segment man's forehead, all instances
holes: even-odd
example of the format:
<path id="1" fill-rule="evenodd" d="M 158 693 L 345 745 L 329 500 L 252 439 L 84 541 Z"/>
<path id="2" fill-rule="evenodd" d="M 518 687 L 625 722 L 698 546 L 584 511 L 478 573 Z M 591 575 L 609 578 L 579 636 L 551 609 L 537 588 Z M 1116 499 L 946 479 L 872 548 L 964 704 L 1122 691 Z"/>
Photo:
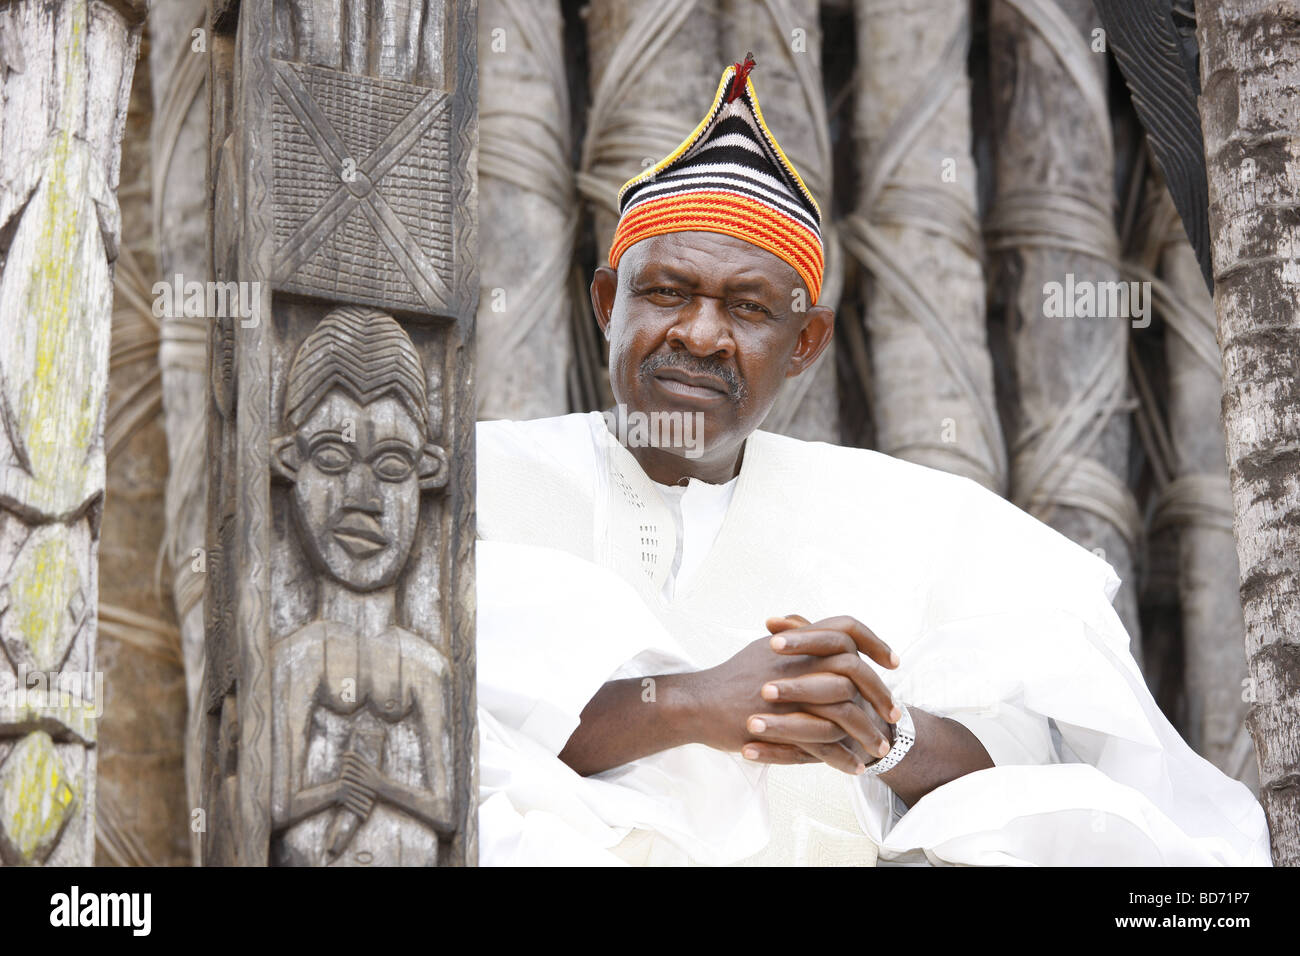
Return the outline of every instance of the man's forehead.
<path id="1" fill-rule="evenodd" d="M 658 276 L 682 282 L 694 282 L 723 280 L 729 288 L 757 290 L 783 294 L 801 282 L 797 272 L 780 258 L 760 247 L 731 236 L 704 232 L 678 232 L 646 239 L 631 247 L 620 262 L 620 269 L 631 278 L 643 281 L 649 276 Z"/>

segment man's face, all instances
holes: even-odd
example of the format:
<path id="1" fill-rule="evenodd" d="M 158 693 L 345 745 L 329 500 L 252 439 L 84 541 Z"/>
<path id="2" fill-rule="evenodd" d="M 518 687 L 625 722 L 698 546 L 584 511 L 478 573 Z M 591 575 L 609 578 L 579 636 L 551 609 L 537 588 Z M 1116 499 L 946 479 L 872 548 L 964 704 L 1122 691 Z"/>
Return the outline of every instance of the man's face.
<path id="1" fill-rule="evenodd" d="M 416 530 L 420 494 L 418 470 L 421 450 L 420 428 L 402 403 L 390 396 L 383 396 L 362 407 L 339 390 L 332 390 L 295 433 L 298 466 L 294 482 L 295 511 L 304 544 L 316 564 L 345 586 L 358 591 L 368 591 L 391 584 L 405 564 Z"/>
<path id="2" fill-rule="evenodd" d="M 678 232 L 643 240 L 624 253 L 617 271 L 599 269 L 592 285 L 592 303 L 610 346 L 609 369 L 613 396 L 631 412 L 701 412 L 706 456 L 711 448 L 734 447 L 762 422 L 775 400 L 783 381 L 807 368 L 830 340 L 833 316 L 830 310 L 807 303 L 807 292 L 795 269 L 770 252 L 732 236 L 706 232 Z"/>

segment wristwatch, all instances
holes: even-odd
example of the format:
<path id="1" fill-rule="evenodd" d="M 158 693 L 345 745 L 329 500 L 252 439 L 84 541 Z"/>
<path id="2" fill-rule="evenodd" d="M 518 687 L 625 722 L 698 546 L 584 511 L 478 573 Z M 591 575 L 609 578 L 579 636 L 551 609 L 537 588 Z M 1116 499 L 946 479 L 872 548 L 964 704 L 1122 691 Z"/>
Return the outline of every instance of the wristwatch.
<path id="1" fill-rule="evenodd" d="M 894 768 L 909 751 L 915 742 L 915 726 L 911 715 L 906 705 L 899 703 L 901 715 L 897 723 L 891 725 L 893 732 L 893 745 L 888 753 L 866 767 L 866 774 L 881 774 Z"/>

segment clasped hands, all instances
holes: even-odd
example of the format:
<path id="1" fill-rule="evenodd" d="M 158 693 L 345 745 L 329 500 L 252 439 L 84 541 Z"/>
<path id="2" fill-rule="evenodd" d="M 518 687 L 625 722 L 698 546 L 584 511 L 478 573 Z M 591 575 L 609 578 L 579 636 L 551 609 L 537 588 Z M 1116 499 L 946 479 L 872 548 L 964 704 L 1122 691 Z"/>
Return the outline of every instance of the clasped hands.
<path id="1" fill-rule="evenodd" d="M 757 639 L 724 663 L 700 674 L 701 705 L 710 713 L 708 746 L 741 754 L 749 759 L 768 764 L 798 764 L 822 762 L 848 774 L 862 774 L 868 765 L 888 753 L 893 742 L 890 727 L 902 714 L 878 674 L 859 656 L 859 652 L 887 669 L 898 667 L 899 657 L 867 627 L 851 616 L 836 616 L 812 623 L 798 614 L 767 619 L 766 625 L 772 636 Z"/>
<path id="2" fill-rule="evenodd" d="M 368 818 L 375 804 L 378 792 L 382 785 L 382 780 L 378 772 L 358 754 L 350 750 L 343 754 L 340 780 L 342 787 L 342 804 L 363 820 Z"/>

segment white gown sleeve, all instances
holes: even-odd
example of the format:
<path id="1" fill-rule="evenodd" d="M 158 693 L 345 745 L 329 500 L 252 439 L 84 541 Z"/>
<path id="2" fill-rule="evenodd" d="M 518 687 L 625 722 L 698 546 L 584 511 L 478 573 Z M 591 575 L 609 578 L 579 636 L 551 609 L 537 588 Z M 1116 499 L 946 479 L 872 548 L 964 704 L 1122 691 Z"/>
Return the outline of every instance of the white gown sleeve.
<path id="1" fill-rule="evenodd" d="M 1058 762 L 1052 743 L 1049 721 L 1041 715 L 1031 713 L 1005 702 L 997 702 L 993 707 L 976 711 L 962 710 L 936 715 L 949 718 L 963 725 L 979 740 L 995 766 L 1024 764 L 1037 765 Z"/>
<path id="2" fill-rule="evenodd" d="M 1130 651 L 1130 638 L 1111 603 L 1121 582 L 1103 560 L 971 481 L 900 468 L 908 482 L 880 490 L 886 500 L 943 502 L 923 529 L 913 527 L 927 511 L 901 507 L 885 515 L 872 511 L 875 532 L 887 540 L 926 540 L 926 561 L 917 563 L 907 584 L 916 595 L 907 620 L 916 626 L 890 636 L 903 661 L 898 670 L 878 670 L 896 697 L 907 704 L 963 722 L 989 751 L 995 766 L 956 779 L 924 796 L 888 829 L 881 846 L 881 861 L 923 855 L 930 863 L 977 865 L 1270 865 L 1268 831 L 1262 808 L 1245 785 L 1229 777 L 1193 751 L 1159 710 Z"/>
<path id="3" fill-rule="evenodd" d="M 476 544 L 478 700 L 503 726 L 520 731 L 554 755 L 559 753 L 578 725 L 582 709 L 624 663 L 641 655 L 671 657 L 671 639 L 628 584 L 606 570 L 559 549 L 482 540 Z"/>
<path id="4" fill-rule="evenodd" d="M 762 802 L 752 799 L 758 772 L 738 757 L 698 745 L 681 746 L 590 777 L 580 776 L 556 757 L 577 727 L 586 704 L 607 680 L 694 669 L 693 665 L 629 584 L 607 569 L 557 549 L 479 539 L 476 546 L 478 688 L 480 733 L 480 864 L 485 865 L 620 865 L 623 861 L 611 851 L 634 829 L 654 831 L 658 859 L 673 862 L 707 862 L 736 858 L 766 835 Z"/>
<path id="5" fill-rule="evenodd" d="M 1108 602 L 1089 620 L 1058 608 L 1021 608 L 1016 612 L 948 623 L 919 639 L 907 652 L 912 659 L 963 676 L 961 683 L 947 682 L 927 707 L 927 695 L 937 691 L 924 672 L 898 673 L 891 688 L 904 702 L 966 722 L 994 758 L 995 767 L 961 777 L 919 799 L 890 829 L 882 846 L 882 859 L 922 852 L 933 863 L 977 865 L 1269 865 L 1268 835 L 1262 811 L 1248 789 L 1193 752 L 1159 711 L 1126 648 L 1115 637 L 1119 622 Z"/>

